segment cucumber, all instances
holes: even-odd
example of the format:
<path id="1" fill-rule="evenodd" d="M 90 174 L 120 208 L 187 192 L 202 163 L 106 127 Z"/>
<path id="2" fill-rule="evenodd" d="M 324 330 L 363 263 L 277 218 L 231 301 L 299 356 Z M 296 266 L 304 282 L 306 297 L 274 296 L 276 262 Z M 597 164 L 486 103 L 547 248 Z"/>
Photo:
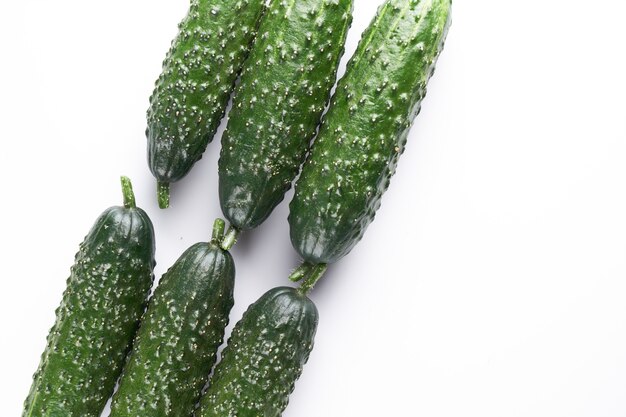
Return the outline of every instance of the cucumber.
<path id="1" fill-rule="evenodd" d="M 294 197 L 290 205 L 289 225 L 292 244 L 306 262 L 316 264 L 336 262 L 348 253 L 362 237 L 380 205 L 381 196 L 388 187 L 400 155 L 404 149 L 409 129 L 420 108 L 420 103 L 426 93 L 426 85 L 443 46 L 450 22 L 451 0 L 387 0 L 379 9 L 378 14 L 363 35 L 355 53 L 348 64 L 345 76 L 341 79 L 307 161 L 296 184 Z"/>
<path id="2" fill-rule="evenodd" d="M 252 229 L 264 221 L 283 198 L 300 168 L 329 98 L 352 18 L 353 0 L 302 0 L 296 1 L 272 0 L 258 30 L 259 35 L 242 70 L 241 81 L 235 92 L 227 128 L 223 136 L 219 167 L 219 192 L 222 211 L 231 224 L 241 230 Z"/>
<path id="3" fill-rule="evenodd" d="M 207 391 L 202 398 L 195 417 L 279 417 L 288 403 L 288 396 L 292 392 L 312 349 L 318 321 L 318 311 L 313 302 L 305 295 L 306 290 L 286 287 L 279 287 L 269 291 L 248 308 L 242 319 L 237 323 L 212 377 Z"/>
<path id="4" fill-rule="evenodd" d="M 265 0 L 191 0 L 189 12 L 179 26 L 179 31 L 163 63 L 163 70 L 156 83 L 147 114 L 148 161 L 151 172 L 157 180 L 159 204 L 162 209 L 169 205 L 169 184 L 183 178 L 200 158 L 213 137 L 222 118 L 237 77 L 255 36 L 258 23 L 265 9 Z"/>
<path id="5" fill-rule="evenodd" d="M 49 333 L 45 350 L 24 407 L 23 417 L 99 417 L 115 386 L 133 339 L 153 281 L 155 243 L 152 223 L 144 211 L 136 207 L 130 181 L 123 177 L 124 207 L 110 207 L 99 217 L 81 245 L 73 266 L 62 301 L 56 312 L 56 322 Z"/>
<path id="6" fill-rule="evenodd" d="M 150 301 L 116 393 L 113 398 L 110 417 L 164 416 L 173 417 L 187 417 L 191 415 L 216 359 L 217 348 L 222 344 L 224 332 L 233 303 L 233 295 L 235 268 L 231 255 L 219 248 L 225 223 L 218 219 L 212 241 L 208 243 L 198 243 L 188 248 L 163 276 Z"/>

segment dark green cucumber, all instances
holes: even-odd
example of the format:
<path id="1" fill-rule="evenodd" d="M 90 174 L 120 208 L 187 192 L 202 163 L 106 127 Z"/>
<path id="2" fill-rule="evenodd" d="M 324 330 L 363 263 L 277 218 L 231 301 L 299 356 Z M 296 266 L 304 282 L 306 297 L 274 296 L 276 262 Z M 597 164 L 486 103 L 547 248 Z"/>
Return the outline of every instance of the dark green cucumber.
<path id="1" fill-rule="evenodd" d="M 380 8 L 374 20 L 364 33 L 355 53 L 348 64 L 345 76 L 339 81 L 337 89 L 296 187 L 289 218 L 291 241 L 304 260 L 313 264 L 335 262 L 347 254 L 362 237 L 380 205 L 381 196 L 388 187 L 399 157 L 403 151 L 412 122 L 420 110 L 420 104 L 426 93 L 426 85 L 443 46 L 450 22 L 451 0 L 387 0 Z"/>
<path id="2" fill-rule="evenodd" d="M 207 391 L 200 401 L 200 407 L 196 413 L 196 417 L 279 417 L 287 404 L 289 395 L 293 390 L 295 382 L 299 377 L 312 349 L 318 321 L 317 308 L 302 290 L 285 287 L 279 287 L 269 291 L 248 308 L 242 319 L 237 323 L 212 377 Z"/>
<path id="3" fill-rule="evenodd" d="M 60 305 L 56 312 L 56 322 L 48 335 L 47 344 L 25 405 L 23 417 L 99 417 L 106 402 L 112 393 L 143 312 L 153 279 L 155 242 L 152 223 L 144 211 L 135 207 L 134 198 L 129 180 L 123 178 L 125 201 L 124 207 L 111 207 L 100 216 L 80 246 Z"/>
<path id="4" fill-rule="evenodd" d="M 242 70 L 241 82 L 236 89 L 228 125 L 223 137 L 219 167 L 219 189 L 222 211 L 232 225 L 241 230 L 252 229 L 264 221 L 283 198 L 300 168 L 330 96 L 331 89 L 335 82 L 338 64 L 343 53 L 345 40 L 352 18 L 353 0 L 302 0 L 296 1 L 272 0 L 259 28 L 259 35 Z"/>
<path id="5" fill-rule="evenodd" d="M 231 255 L 219 247 L 224 222 L 210 243 L 198 243 L 190 247 L 163 276 L 149 304 L 121 379 L 118 390 L 112 400 L 111 417 L 163 416 L 172 417 L 187 417 L 191 415 L 216 359 L 217 348 L 222 344 L 224 332 L 233 303 L 233 295 L 235 268 Z"/>
<path id="6" fill-rule="evenodd" d="M 224 114 L 230 94 L 255 35 L 258 22 L 265 9 L 265 0 L 191 0 L 189 12 L 179 26 L 179 31 L 163 63 L 163 69 L 150 100 L 150 107 L 147 114 L 148 161 L 150 169 L 159 184 L 159 204 L 163 209 L 169 205 L 169 183 L 177 181 L 184 177 L 201 157 L 207 145 L 211 141 Z"/>

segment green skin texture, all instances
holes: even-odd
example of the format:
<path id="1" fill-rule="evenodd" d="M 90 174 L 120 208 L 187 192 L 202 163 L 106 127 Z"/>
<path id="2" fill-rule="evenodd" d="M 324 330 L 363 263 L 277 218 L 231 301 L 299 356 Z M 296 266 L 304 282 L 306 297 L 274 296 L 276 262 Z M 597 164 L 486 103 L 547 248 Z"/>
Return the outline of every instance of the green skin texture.
<path id="1" fill-rule="evenodd" d="M 345 39 L 352 20 L 353 0 L 272 0 L 259 28 L 259 34 L 242 71 L 241 82 L 236 90 L 227 128 L 223 136 L 219 168 L 219 188 L 222 211 L 231 224 L 241 230 L 251 229 L 262 223 L 283 199 L 304 160 L 311 140 L 314 136 L 336 79 L 337 68 L 344 51 Z"/>
<path id="2" fill-rule="evenodd" d="M 450 22 L 451 0 L 388 0 L 380 7 L 377 15 L 363 35 L 355 53 L 348 64 L 345 76 L 339 81 L 337 89 L 296 187 L 294 197 L 290 205 L 290 233 L 292 244 L 305 261 L 315 264 L 335 262 L 350 252 L 362 237 L 367 227 L 373 220 L 383 193 L 388 187 L 400 155 L 403 151 L 412 122 L 419 112 L 421 102 L 426 93 L 426 86 L 443 46 Z"/>
<path id="3" fill-rule="evenodd" d="M 279 417 L 288 404 L 288 396 L 293 391 L 295 382 L 299 377 L 312 349 L 318 321 L 318 312 L 313 302 L 297 289 L 286 287 L 278 287 L 269 291 L 253 304 L 249 308 L 242 318 L 236 325 L 210 382 L 208 390 L 202 398 L 195 417 Z"/>
<path id="4" fill-rule="evenodd" d="M 182 179 L 200 158 L 213 137 L 224 114 L 229 98 L 250 46 L 254 39 L 258 22 L 265 9 L 264 0 L 192 0 L 188 14 L 179 26 L 179 31 L 163 63 L 163 70 L 156 83 L 147 114 L 148 161 L 151 172 L 160 183 L 167 184 Z"/>
<path id="5" fill-rule="evenodd" d="M 48 335 L 47 344 L 25 405 L 22 417 L 99 417 L 113 391 L 143 313 L 153 280 L 155 243 L 152 223 L 144 211 L 138 208 L 111 207 L 100 216 L 83 242 L 76 256 L 62 301 L 56 312 L 56 322 Z"/>
<path id="6" fill-rule="evenodd" d="M 189 248 L 163 276 L 149 304 L 120 382 L 118 390 L 114 396 L 111 408 L 111 417 L 163 416 L 174 417 L 190 417 L 215 362 L 218 347 L 222 344 L 224 332 L 233 303 L 235 265 L 230 254 L 220 249 L 216 243 L 198 243 Z"/>

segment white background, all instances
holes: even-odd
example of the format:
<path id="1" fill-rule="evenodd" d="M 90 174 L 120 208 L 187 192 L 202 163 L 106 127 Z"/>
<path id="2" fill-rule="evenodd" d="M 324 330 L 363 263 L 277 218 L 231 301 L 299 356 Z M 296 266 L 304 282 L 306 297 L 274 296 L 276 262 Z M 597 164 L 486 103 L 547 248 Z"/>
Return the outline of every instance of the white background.
<path id="1" fill-rule="evenodd" d="M 522 2 L 495 0 L 455 0 L 452 29 L 406 151 L 376 219 L 352 254 L 332 267 L 312 296 L 322 314 L 315 348 L 284 417 L 407 416 L 448 417 L 626 417 L 626 114 L 625 3 L 620 0 L 530 0 Z M 189 176 L 173 186 L 172 208 L 162 212 L 156 206 L 153 180 L 146 166 L 144 133 L 147 102 L 166 51 L 187 8 L 186 0 L 111 0 L 107 2 L 16 0 L 0 4 L 0 167 L 1 189 L 0 370 L 0 417 L 19 415 L 79 243 L 103 209 L 121 202 L 118 178 L 122 173 L 133 178 L 138 203 L 150 213 L 157 231 L 157 277 L 189 246 L 208 239 L 214 218 L 221 215 L 217 198 L 218 137 Z M 244 236 L 233 252 L 237 263 L 236 301 L 231 326 L 249 304 L 269 288 L 287 283 L 287 275 L 299 261 L 288 240 L 287 204 L 282 204 L 261 228 Z M 378 1 L 355 0 L 354 20 L 341 70 L 373 15 Z"/>

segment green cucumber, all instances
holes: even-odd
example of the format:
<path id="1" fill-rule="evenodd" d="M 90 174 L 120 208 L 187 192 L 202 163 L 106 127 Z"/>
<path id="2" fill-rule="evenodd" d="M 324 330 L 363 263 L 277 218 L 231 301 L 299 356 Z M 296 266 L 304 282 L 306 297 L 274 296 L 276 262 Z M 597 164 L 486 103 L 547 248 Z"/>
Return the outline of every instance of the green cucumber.
<path id="1" fill-rule="evenodd" d="M 218 218 L 212 242 L 198 243 L 188 248 L 163 276 L 150 301 L 130 355 L 111 406 L 111 417 L 163 416 L 174 417 L 190 417 L 216 359 L 217 349 L 222 344 L 224 332 L 233 303 L 233 295 L 235 268 L 231 255 L 219 248 L 225 223 Z"/>
<path id="2" fill-rule="evenodd" d="M 352 20 L 353 0 L 302 0 L 296 1 L 272 0 L 258 30 L 259 35 L 242 70 L 241 81 L 235 92 L 227 128 L 223 136 L 219 168 L 219 192 L 222 211 L 232 225 L 241 230 L 252 229 L 264 221 L 283 198 L 297 174 L 318 126 L 336 79 L 337 68 L 344 49 L 345 38 Z"/>
<path id="3" fill-rule="evenodd" d="M 426 93 L 426 84 L 433 72 L 435 63 L 442 49 L 450 22 L 451 0 L 387 0 L 381 7 L 372 23 L 364 33 L 355 53 L 348 64 L 345 76 L 339 81 L 337 89 L 295 188 L 295 195 L 290 205 L 290 236 L 294 247 L 306 262 L 313 264 L 336 262 L 348 253 L 362 237 L 380 205 L 381 196 L 387 188 L 405 144 L 412 123 L 419 111 L 421 102 Z"/>
<path id="4" fill-rule="evenodd" d="M 195 417 L 279 417 L 288 403 L 288 396 L 292 392 L 312 349 L 318 321 L 318 311 L 313 302 L 305 295 L 306 290 L 286 287 L 279 287 L 269 291 L 248 308 L 242 319 L 237 323 L 212 377 L 207 391 L 202 398 Z"/>
<path id="5" fill-rule="evenodd" d="M 265 0 L 191 0 L 189 12 L 179 26 L 179 31 L 163 63 L 163 70 L 156 83 L 147 114 L 148 161 L 150 169 L 158 183 L 159 207 L 166 208 L 169 204 L 169 184 L 183 178 L 200 158 L 213 137 L 224 114 L 229 98 L 250 46 L 254 39 L 259 21 L 265 9 Z"/>
<path id="6" fill-rule="evenodd" d="M 155 243 L 152 223 L 144 211 L 136 207 L 130 183 L 127 178 L 123 178 L 124 207 L 110 207 L 99 217 L 81 245 L 73 266 L 62 301 L 56 312 L 56 321 L 47 338 L 47 344 L 29 394 L 25 402 L 23 417 L 99 417 L 115 386 L 133 339 L 153 281 Z"/>

